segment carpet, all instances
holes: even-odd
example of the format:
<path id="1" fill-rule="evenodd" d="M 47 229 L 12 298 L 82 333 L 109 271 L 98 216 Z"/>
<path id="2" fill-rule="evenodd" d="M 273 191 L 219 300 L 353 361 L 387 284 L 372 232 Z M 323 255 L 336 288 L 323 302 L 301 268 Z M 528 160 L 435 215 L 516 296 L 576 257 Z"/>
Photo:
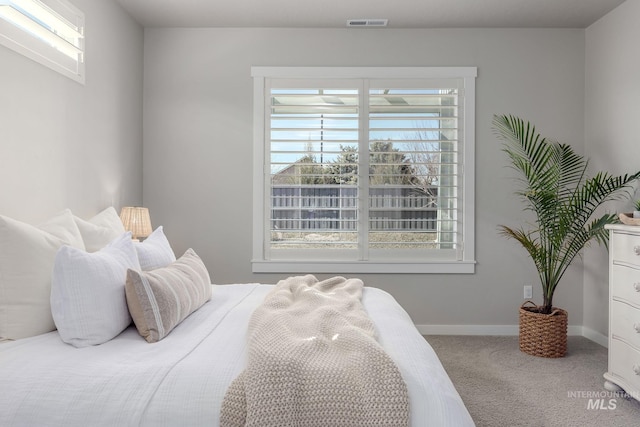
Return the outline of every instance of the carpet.
<path id="1" fill-rule="evenodd" d="M 640 426 L 640 402 L 605 390 L 602 374 L 607 370 L 607 349 L 583 337 L 568 337 L 568 353 L 564 358 L 550 359 L 537 357 L 520 352 L 517 336 L 440 336 L 433 335 L 425 337 L 437 354 L 478 427 L 526 426 L 549 427 L 597 426 L 615 427 Z"/>

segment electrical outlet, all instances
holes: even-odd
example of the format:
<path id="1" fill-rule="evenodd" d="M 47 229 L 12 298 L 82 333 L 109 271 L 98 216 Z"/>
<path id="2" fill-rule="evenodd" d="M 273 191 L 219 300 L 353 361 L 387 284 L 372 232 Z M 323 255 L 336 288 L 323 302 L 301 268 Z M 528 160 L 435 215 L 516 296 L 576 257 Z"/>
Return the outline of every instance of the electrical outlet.
<path id="1" fill-rule="evenodd" d="M 524 299 L 531 299 L 532 297 L 532 286 L 528 285 L 525 285 L 524 288 Z"/>

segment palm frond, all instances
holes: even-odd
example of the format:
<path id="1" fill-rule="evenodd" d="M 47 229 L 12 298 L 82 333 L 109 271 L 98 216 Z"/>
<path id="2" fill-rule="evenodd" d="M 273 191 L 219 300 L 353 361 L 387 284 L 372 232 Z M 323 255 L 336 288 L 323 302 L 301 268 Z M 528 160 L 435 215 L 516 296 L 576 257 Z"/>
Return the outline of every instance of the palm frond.
<path id="1" fill-rule="evenodd" d="M 541 136 L 531 124 L 516 116 L 494 116 L 493 129 L 498 138 L 504 142 L 502 148 L 509 158 L 511 167 L 517 172 L 520 188 L 515 191 L 525 202 L 525 210 L 533 211 L 536 220 L 532 230 L 516 229 L 504 226 L 499 227 L 501 234 L 518 241 L 529 254 L 537 269 L 543 289 L 546 304 L 550 307 L 556 287 L 571 263 L 591 241 L 606 245 L 608 236 L 604 225 L 617 221 L 614 214 L 606 214 L 592 221 L 593 216 L 602 203 L 620 198 L 635 180 L 640 179 L 640 171 L 630 175 L 614 176 L 605 172 L 600 172 L 590 178 L 586 177 L 589 161 L 574 151 L 571 146 L 547 139 Z"/>

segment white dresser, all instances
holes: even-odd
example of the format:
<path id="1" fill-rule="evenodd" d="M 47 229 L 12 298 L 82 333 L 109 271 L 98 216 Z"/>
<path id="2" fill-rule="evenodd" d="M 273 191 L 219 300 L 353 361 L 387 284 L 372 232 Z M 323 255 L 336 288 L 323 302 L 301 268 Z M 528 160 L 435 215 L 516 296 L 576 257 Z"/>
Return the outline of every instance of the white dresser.
<path id="1" fill-rule="evenodd" d="M 611 391 L 618 391 L 622 389 L 633 397 L 640 400 L 640 226 L 616 225 L 606 226 L 610 233 L 609 254 L 609 329 L 608 372 L 604 374 L 605 382 L 605 388 Z"/>

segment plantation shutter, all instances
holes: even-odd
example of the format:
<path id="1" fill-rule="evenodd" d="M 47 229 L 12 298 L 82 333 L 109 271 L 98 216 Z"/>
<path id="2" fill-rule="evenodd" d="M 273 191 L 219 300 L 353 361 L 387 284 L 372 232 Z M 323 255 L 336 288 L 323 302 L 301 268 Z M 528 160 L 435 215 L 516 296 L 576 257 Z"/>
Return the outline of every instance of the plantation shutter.
<path id="1" fill-rule="evenodd" d="M 254 166 L 254 272 L 408 272 L 474 272 L 473 245 L 473 152 L 475 68 L 334 68 L 256 67 L 252 72 L 255 78 L 254 93 Z M 361 78 L 369 72 L 371 78 Z"/>
<path id="2" fill-rule="evenodd" d="M 461 92 L 458 80 L 442 81 L 372 81 L 369 91 L 369 181 L 369 248 L 374 249 L 424 249 L 455 250 L 460 248 L 462 237 L 459 223 L 462 194 L 459 165 L 461 110 L 458 102 Z"/>
<path id="3" fill-rule="evenodd" d="M 370 81 L 368 91 L 337 86 L 271 87 L 269 95 L 269 118 L 270 209 L 269 224 L 271 249 L 360 249 L 360 256 L 367 259 L 374 253 L 402 250 L 455 250 L 460 244 L 457 222 L 460 190 L 458 177 L 459 127 L 459 89 L 456 85 L 419 81 Z M 368 115 L 368 125 L 361 133 L 360 124 L 364 114 Z M 364 191 L 366 203 L 362 206 L 358 203 Z"/>
<path id="4" fill-rule="evenodd" d="M 271 88 L 269 97 L 270 111 L 270 191 L 271 195 L 270 218 L 270 244 L 273 249 L 346 249 L 355 250 L 357 246 L 358 219 L 358 176 L 359 102 L 360 92 L 358 88 L 339 87 L 324 87 L 306 86 L 302 87 Z"/>

